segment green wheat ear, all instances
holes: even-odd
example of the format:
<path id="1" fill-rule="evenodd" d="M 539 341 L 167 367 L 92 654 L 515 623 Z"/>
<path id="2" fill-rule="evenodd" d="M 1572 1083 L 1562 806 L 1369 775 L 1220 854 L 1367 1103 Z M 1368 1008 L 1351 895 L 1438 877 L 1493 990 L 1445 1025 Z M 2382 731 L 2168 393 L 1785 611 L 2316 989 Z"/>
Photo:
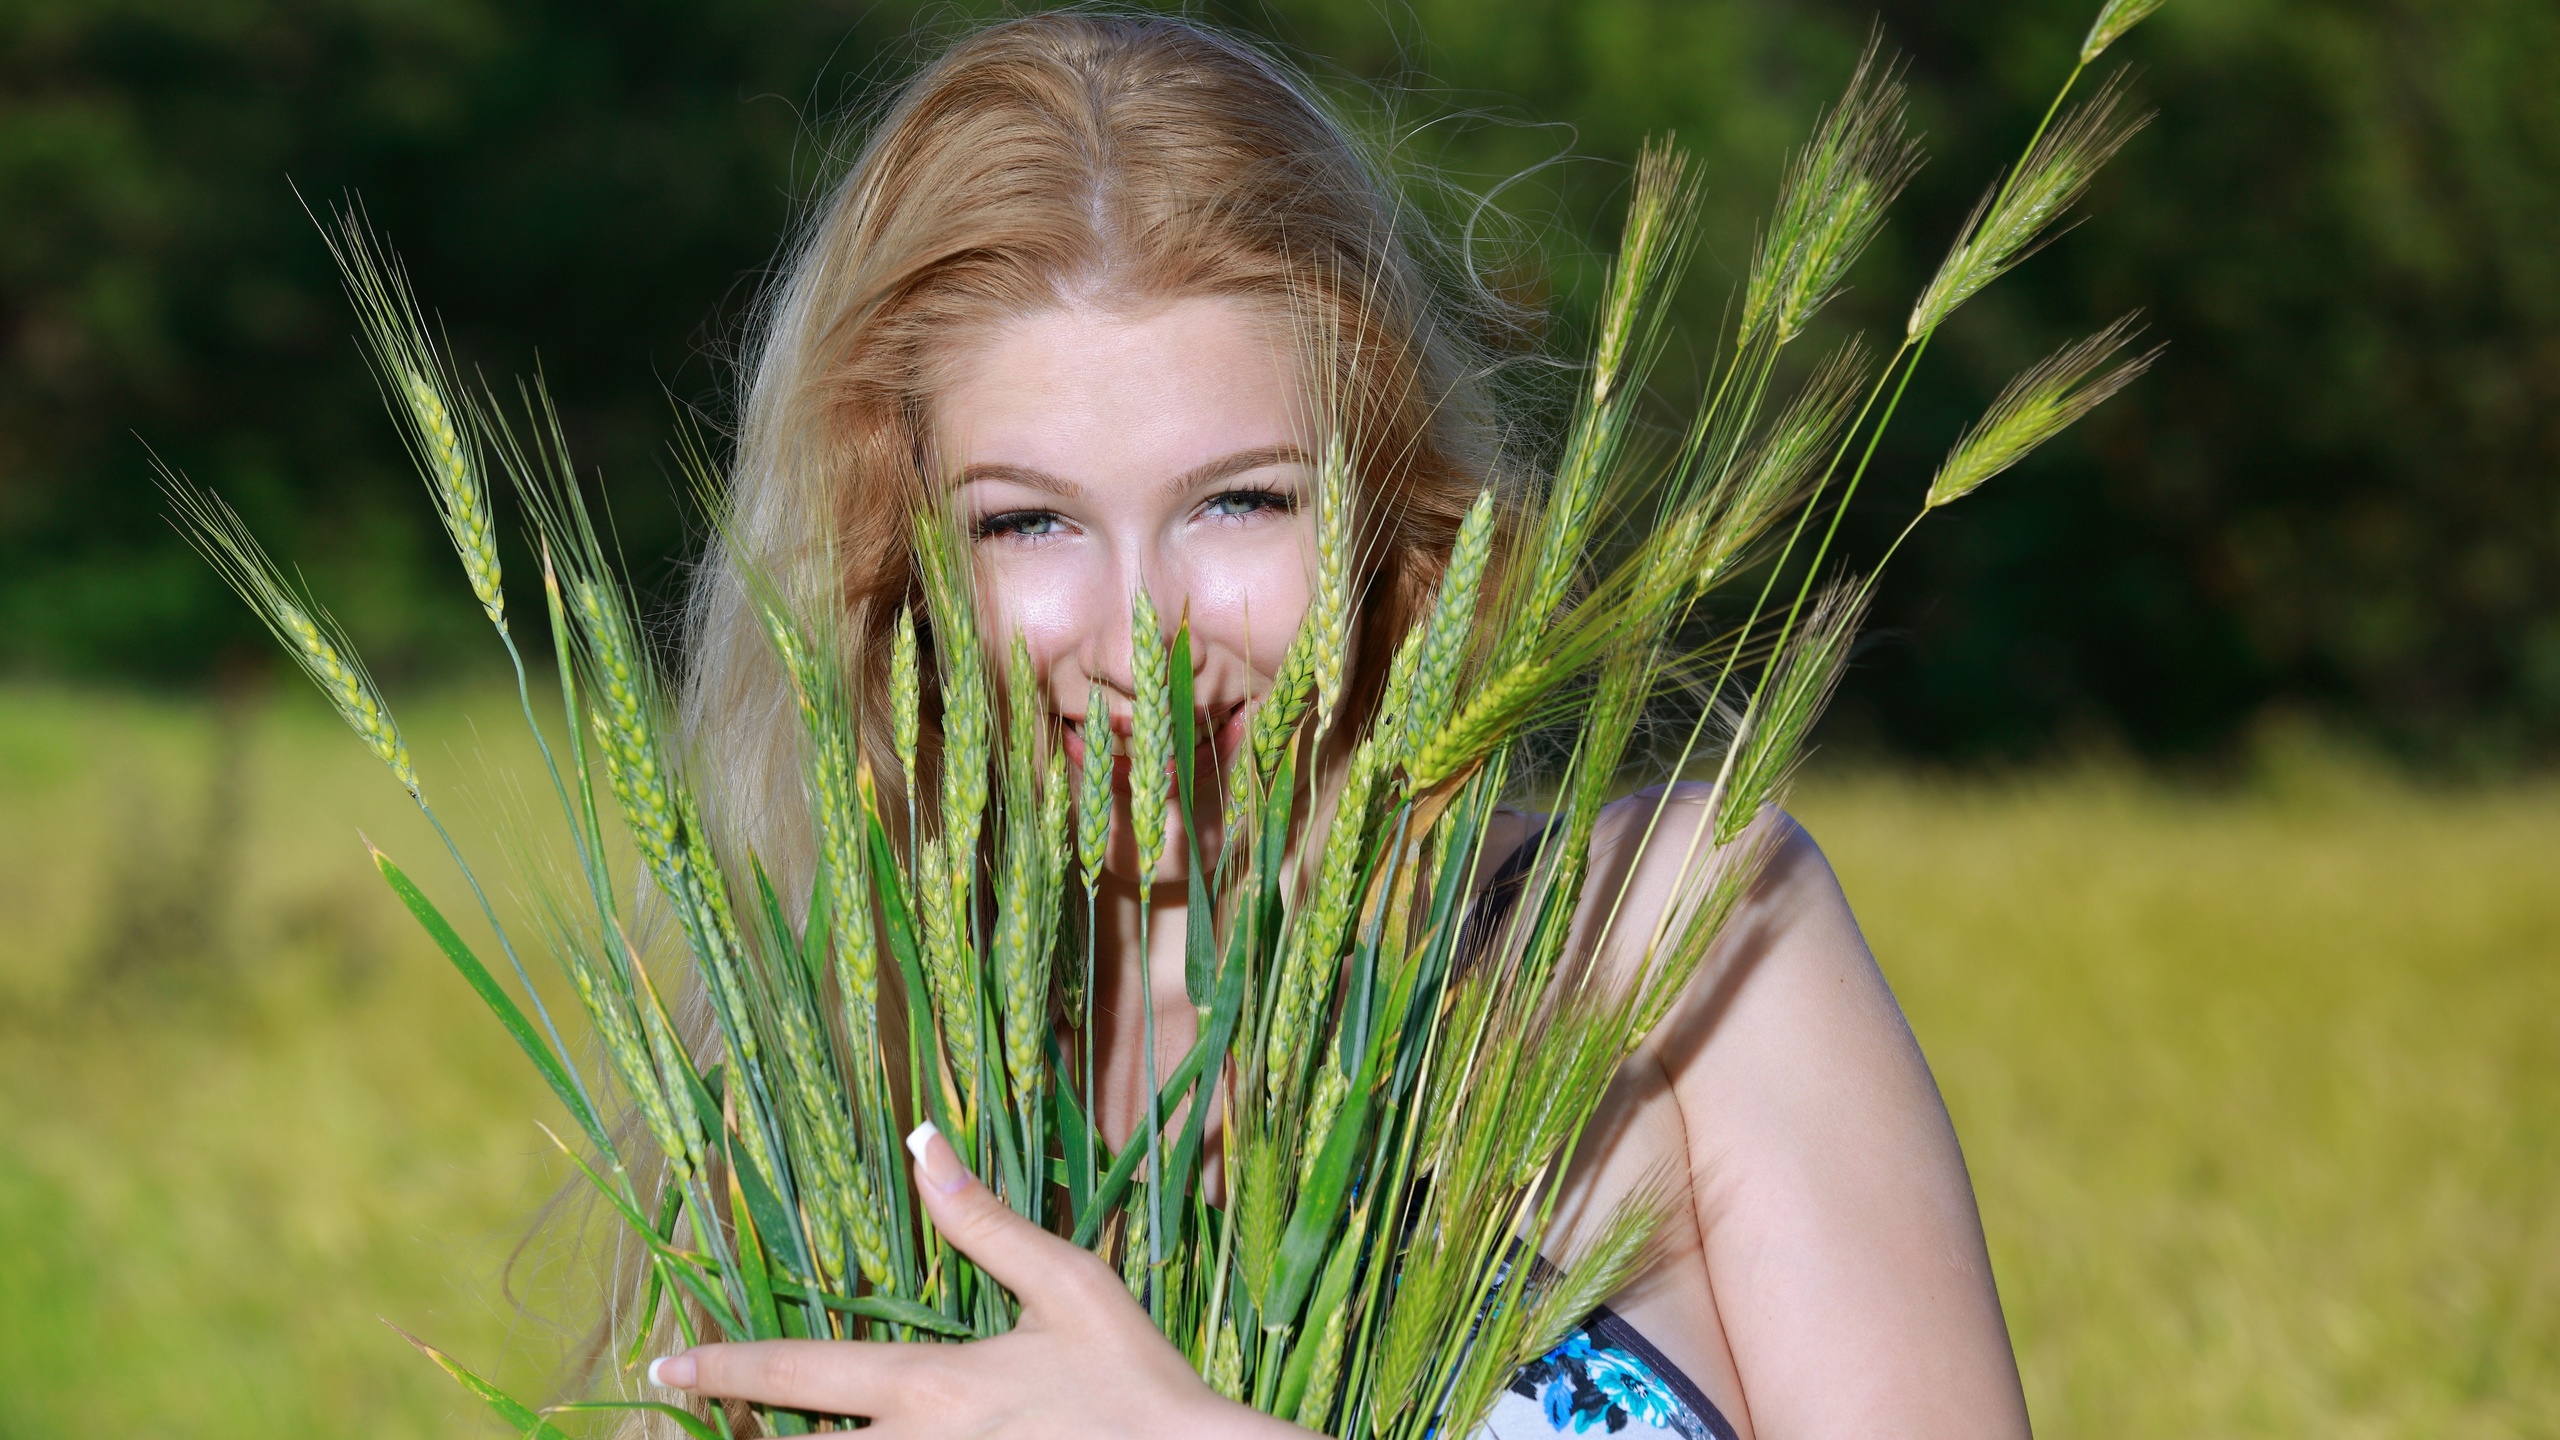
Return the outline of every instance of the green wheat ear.
<path id="1" fill-rule="evenodd" d="M 1733 479 L 1714 496 L 1713 519 L 1695 556 L 1695 583 L 1702 591 L 1721 579 L 1727 567 L 1777 518 L 1796 504 L 1835 445 L 1868 378 L 1871 362 L 1862 339 L 1853 336 L 1819 366 L 1741 465 Z"/>
<path id="2" fill-rule="evenodd" d="M 1353 564 L 1351 526 L 1354 503 L 1351 465 L 1345 441 L 1338 435 L 1329 438 L 1320 467 L 1317 500 L 1317 548 L 1318 574 L 1313 609 L 1303 624 L 1312 633 L 1309 652 L 1313 667 L 1319 728 L 1329 732 L 1345 681 Z"/>
<path id="3" fill-rule="evenodd" d="M 1220 758 L 1230 766 L 1224 814 L 1242 814 L 1256 807 L 1261 788 L 1273 776 L 1312 702 L 1319 736 L 1329 733 L 1345 681 L 1348 652 L 1352 554 L 1350 527 L 1353 505 L 1350 462 L 1346 443 L 1338 433 L 1329 438 L 1320 461 L 1316 503 L 1316 575 L 1308 609 L 1281 660 L 1268 690 L 1254 709 L 1241 755 Z"/>
<path id="4" fill-rule="evenodd" d="M 1587 561 L 1592 531 L 1623 455 L 1641 382 L 1658 349 L 1668 296 L 1693 249 L 1701 190 L 1683 155 L 1659 145 L 1649 145 L 1639 159 L 1626 227 L 1605 288 L 1589 382 L 1579 400 L 1562 455 L 1524 539 L 1518 594 L 1508 598 L 1505 628 L 1493 650 L 1496 666 L 1509 668 L 1533 650 Z"/>
<path id="5" fill-rule="evenodd" d="M 1871 41 L 1840 100 L 1818 120 L 1814 135 L 1791 161 L 1771 223 L 1758 248 L 1746 289 L 1738 334 L 1746 343 L 1767 325 L 1782 345 L 1795 337 L 1837 292 L 1844 276 L 1881 228 L 1886 212 L 1920 164 L 1920 149 L 1907 131 L 1905 89 L 1894 66 L 1878 69 L 1876 44 Z"/>
<path id="6" fill-rule="evenodd" d="M 1780 791 L 1803 753 L 1803 740 L 1827 704 L 1846 665 L 1867 598 L 1865 587 L 1843 584 L 1824 593 L 1746 712 L 1715 795 L 1714 840 L 1719 846 L 1733 842 Z"/>
<path id="7" fill-rule="evenodd" d="M 911 524 L 936 644 L 941 706 L 941 819 L 946 867 L 942 880 L 951 889 L 964 932 L 972 922 L 979 839 L 987 818 L 993 739 L 993 705 L 984 640 L 979 630 L 970 563 L 947 516 L 918 514 Z"/>
<path id="8" fill-rule="evenodd" d="M 1173 762 L 1170 655 L 1155 605 L 1143 585 L 1133 596 L 1131 620 L 1132 631 L 1133 727 L 1131 742 L 1130 815 L 1138 849 L 1138 872 L 1141 877 L 1153 874 L 1166 845 L 1168 771 Z"/>
<path id="9" fill-rule="evenodd" d="M 199 490 L 154 458 L 160 485 L 177 511 L 179 530 L 246 602 L 331 703 L 340 716 L 415 799 L 421 786 L 403 739 L 372 678 L 337 625 L 323 611 L 301 599 L 247 527 L 223 500 Z"/>
<path id="10" fill-rule="evenodd" d="M 401 265 L 385 249 L 358 211 L 339 212 L 336 234 L 322 233 L 362 326 L 364 345 L 386 390 L 386 397 L 476 599 L 494 628 L 507 633 L 502 580 L 485 474 L 475 429 L 482 419 L 461 387 L 451 361 L 433 337 Z"/>
<path id="11" fill-rule="evenodd" d="M 1594 405 L 1610 402 L 1626 382 L 1638 377 L 1663 317 L 1653 301 L 1679 277 L 1694 243 L 1696 213 L 1702 190 L 1686 154 L 1665 143 L 1648 143 L 1638 157 L 1635 187 L 1618 258 L 1610 271 L 1594 351 L 1592 397 Z"/>
<path id="12" fill-rule="evenodd" d="M 2088 32 L 2079 53 L 2080 64 L 2084 66 L 2093 62 L 2120 37 L 2162 7 L 2163 0 L 2108 0 Z"/>
<path id="13" fill-rule="evenodd" d="M 1301 1066 L 1301 1046 L 1315 1035 L 1318 1011 L 1333 976 L 1331 969 L 1353 914 L 1371 796 L 1383 767 L 1380 747 L 1373 739 L 1355 754 L 1322 849 L 1314 890 L 1296 925 L 1291 928 L 1277 978 L 1278 996 L 1267 1044 L 1266 1065 L 1271 1102 L 1279 1104 Z M 1331 1104 L 1337 1109 L 1341 1098 L 1337 1092 Z"/>
<path id="14" fill-rule="evenodd" d="M 1096 886 L 1106 857 L 1112 809 L 1111 785 L 1114 733 L 1108 721 L 1108 698 L 1100 686 L 1091 687 L 1083 724 L 1084 762 L 1077 779 L 1075 821 L 1080 879 L 1088 891 Z"/>
<path id="15" fill-rule="evenodd" d="M 1460 669 L 1474 630 L 1481 584 L 1490 555 L 1495 507 L 1493 490 L 1481 490 L 1460 526 L 1433 610 L 1430 614 L 1412 682 L 1410 707 L 1400 719 L 1406 756 L 1414 755 L 1437 738 L 1457 699 Z"/>
<path id="16" fill-rule="evenodd" d="M 1042 791 L 1041 713 L 1034 662 L 1019 631 L 1009 647 L 1005 678 L 1006 735 L 1003 754 L 993 962 L 1001 1008 L 1004 1063 L 1019 1095 L 1032 1095 L 1040 1078 L 1049 971 L 1045 918 L 1054 903 L 1047 832 L 1057 791 Z"/>
<path id="17" fill-rule="evenodd" d="M 1931 510 L 1961 499 L 2102 404 L 2150 367 L 2161 347 L 2108 366 L 2138 332 L 2131 314 L 2096 334 L 2058 351 L 2012 380 L 1982 417 L 1960 438 L 1934 476 L 1925 503 Z"/>
<path id="18" fill-rule="evenodd" d="M 2149 121 L 2149 116 L 2119 117 L 2124 92 L 2118 75 L 2038 140 L 2012 176 L 1980 202 L 1905 322 L 1907 335 L 1915 338 L 1933 331 L 1957 308 L 2033 252 L 2065 210 L 2077 201 L 2102 165 Z"/>
<path id="19" fill-rule="evenodd" d="M 894 631 L 890 685 L 892 706 L 894 747 L 902 769 L 904 783 L 910 798 L 915 794 L 920 736 L 920 684 L 918 642 L 912 609 L 903 606 L 899 609 Z"/>

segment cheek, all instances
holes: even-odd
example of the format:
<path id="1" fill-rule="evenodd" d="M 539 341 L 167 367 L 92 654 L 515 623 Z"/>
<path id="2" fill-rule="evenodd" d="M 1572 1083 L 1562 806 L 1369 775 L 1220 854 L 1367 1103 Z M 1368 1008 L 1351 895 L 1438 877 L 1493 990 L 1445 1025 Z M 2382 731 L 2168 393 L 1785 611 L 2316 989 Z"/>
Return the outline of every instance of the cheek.
<path id="1" fill-rule="evenodd" d="M 1195 634 L 1227 653 L 1247 658 L 1256 675 L 1266 677 L 1275 673 L 1310 604 L 1310 580 L 1305 553 L 1296 535 L 1288 535 L 1249 545 L 1220 547 L 1214 556 L 1204 555 L 1193 565 L 1188 588 Z"/>
<path id="2" fill-rule="evenodd" d="M 989 642 L 998 656 L 1008 652 L 1017 633 L 1028 647 L 1037 674 L 1054 676 L 1060 660 L 1076 654 L 1096 616 L 1107 614 L 1108 598 L 1100 595 L 1071 555 L 1045 556 L 1036 554 L 1004 558 L 978 566 L 981 613 L 987 620 Z"/>

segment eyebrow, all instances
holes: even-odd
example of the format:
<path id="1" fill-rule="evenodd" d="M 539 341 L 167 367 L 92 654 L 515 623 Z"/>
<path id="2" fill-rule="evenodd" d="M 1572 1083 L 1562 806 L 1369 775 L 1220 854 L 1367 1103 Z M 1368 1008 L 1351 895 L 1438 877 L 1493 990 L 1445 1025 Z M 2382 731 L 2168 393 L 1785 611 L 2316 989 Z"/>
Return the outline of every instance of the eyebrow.
<path id="1" fill-rule="evenodd" d="M 1234 452 L 1177 475 L 1165 485 L 1167 492 L 1177 494 L 1267 466 L 1286 463 L 1313 463 L 1303 448 L 1293 443 L 1283 443 Z M 1082 495 L 1083 488 L 1070 479 L 1037 468 L 1000 462 L 978 462 L 965 467 L 958 478 L 957 486 L 985 480 L 1008 482 L 1062 496 Z"/>

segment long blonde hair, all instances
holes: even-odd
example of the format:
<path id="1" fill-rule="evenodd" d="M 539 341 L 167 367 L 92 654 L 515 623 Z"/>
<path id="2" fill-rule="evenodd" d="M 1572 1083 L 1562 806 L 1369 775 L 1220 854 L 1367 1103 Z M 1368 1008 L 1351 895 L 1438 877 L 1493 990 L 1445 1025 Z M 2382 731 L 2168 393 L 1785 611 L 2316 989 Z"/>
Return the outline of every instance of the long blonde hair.
<path id="1" fill-rule="evenodd" d="M 702 564 L 693 598 L 682 714 L 714 822 L 730 846 L 750 847 L 778 877 L 806 878 L 809 843 L 791 692 L 763 637 L 745 575 L 823 575 L 845 617 L 846 660 L 862 693 L 885 694 L 887 631 L 915 595 L 906 525 L 927 460 L 922 418 L 940 350 L 982 326 L 1072 300 L 1129 306 L 1193 296 L 1228 296 L 1286 310 L 1322 335 L 1359 482 L 1366 574 L 1350 703 L 1373 697 L 1383 656 L 1428 601 L 1459 519 L 1492 470 L 1491 430 L 1466 341 L 1418 268 L 1392 184 L 1302 80 L 1247 43 L 1177 19 L 1055 12 L 993 24 L 961 39 L 894 94 L 844 177 L 815 209 L 769 299 L 745 383 L 721 545 Z M 864 741 L 876 773 L 894 776 L 885 719 L 873 705 Z"/>

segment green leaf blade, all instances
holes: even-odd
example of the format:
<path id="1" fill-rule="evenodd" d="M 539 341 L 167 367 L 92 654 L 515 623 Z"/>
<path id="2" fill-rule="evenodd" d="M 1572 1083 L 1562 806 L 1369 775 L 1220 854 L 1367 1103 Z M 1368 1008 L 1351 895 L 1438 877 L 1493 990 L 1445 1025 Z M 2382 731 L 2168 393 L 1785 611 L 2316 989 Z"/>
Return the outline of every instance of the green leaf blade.
<path id="1" fill-rule="evenodd" d="M 383 1323 L 444 1370 L 467 1390 L 482 1400 L 519 1435 L 529 1440 L 570 1440 L 569 1436 L 544 1418 L 542 1414 L 518 1401 L 425 1341 L 386 1319 Z"/>
<path id="2" fill-rule="evenodd" d="M 561 1057 L 545 1044 L 526 1016 L 421 889 L 381 849 L 371 849 L 372 858 L 388 884 L 528 1057 L 600 1154 L 611 1156 L 616 1152 L 605 1126 L 582 1094 Z"/>

